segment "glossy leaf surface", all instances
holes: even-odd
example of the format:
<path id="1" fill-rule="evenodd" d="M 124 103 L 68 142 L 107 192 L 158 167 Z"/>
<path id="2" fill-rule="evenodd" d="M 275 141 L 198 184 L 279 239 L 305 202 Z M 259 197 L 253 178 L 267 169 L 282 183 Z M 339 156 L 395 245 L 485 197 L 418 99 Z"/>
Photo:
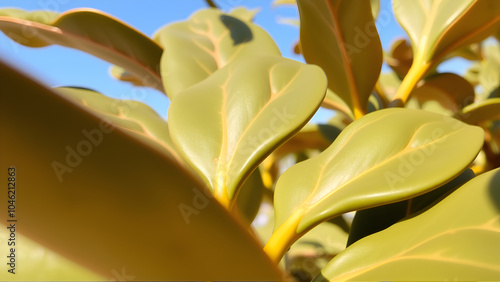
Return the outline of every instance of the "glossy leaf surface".
<path id="1" fill-rule="evenodd" d="M 16 232 L 85 267 L 94 274 L 71 278 L 85 280 L 95 279 L 96 275 L 112 280 L 114 270 L 119 273 L 125 267 L 127 274 L 141 280 L 279 280 L 281 275 L 261 250 L 261 246 L 252 235 L 205 191 L 203 184 L 194 178 L 167 155 L 160 143 L 125 128 L 122 124 L 113 125 L 99 110 L 91 110 L 68 97 L 41 86 L 1 63 L 0 68 L 0 80 L 3 90 L 0 100 L 0 124 L 4 133 L 12 137 L 0 139 L 0 167 L 5 172 L 9 166 L 16 166 L 20 185 L 22 176 L 22 196 L 17 197 L 18 217 L 23 220 Z M 44 273 L 42 280 L 56 280 L 60 272 Z M 20 280 L 30 280 L 32 276 L 27 271 L 15 277 Z M 0 219 L 4 230 L 7 213 L 2 213 Z M 1 193 L 0 200 L 7 203 L 7 193 Z M 11 280 L 5 278 L 3 271 L 0 280 Z"/>
<path id="2" fill-rule="evenodd" d="M 500 253 L 496 251 L 500 246 L 500 171 L 496 169 L 471 180 L 424 213 L 395 224 L 387 229 L 358 241 L 332 260 L 322 271 L 322 277 L 317 277 L 316 281 L 372 281 L 376 280 L 403 281 L 413 280 L 424 281 L 482 281 L 497 280 L 500 275 Z"/>
<path id="3" fill-rule="evenodd" d="M 393 6 L 396 17 L 401 25 L 408 34 L 412 44 L 414 61 L 396 96 L 396 102 L 400 101 L 406 103 L 412 90 L 420 79 L 424 77 L 434 66 L 453 51 L 484 39 L 493 33 L 500 25 L 500 1 L 494 0 L 423 0 L 419 1 L 409 0 L 394 0 Z"/>
<path id="4" fill-rule="evenodd" d="M 300 32 L 301 45 L 304 57 L 307 62 L 321 66 L 327 75 L 330 89 L 342 98 L 353 110 L 357 119 L 366 112 L 369 97 L 379 76 L 382 63 L 382 49 L 371 11 L 370 1 L 328 0 L 311 1 L 307 0 L 298 0 L 298 5 L 301 23 Z"/>
<path id="5" fill-rule="evenodd" d="M 388 227 L 407 216 L 409 216 L 430 206 L 445 195 L 450 193 L 476 176 L 471 169 L 468 169 L 448 183 L 436 189 L 424 194 L 408 200 L 363 210 L 357 211 L 351 226 L 351 231 L 349 234 L 348 246 L 360 239 L 369 235 L 380 231 Z"/>
<path id="6" fill-rule="evenodd" d="M 162 48 L 145 35 L 117 19 L 98 10 L 82 8 L 68 11 L 59 15 L 51 12 L 42 11 L 30 12 L 14 9 L 0 9 L 0 30 L 18 43 L 31 47 L 41 47 L 55 44 L 80 50 L 86 52 L 123 68 L 130 72 L 133 76 L 144 84 L 157 89 L 163 92 L 159 71 L 159 66 Z"/>
<path id="7" fill-rule="evenodd" d="M 272 151 L 300 129 L 314 114 L 324 97 L 326 89 L 326 79 L 321 69 L 317 66 L 307 65 L 277 56 L 263 56 L 241 60 L 216 72 L 207 79 L 185 90 L 171 103 L 168 117 L 172 139 L 185 159 L 197 172 L 219 200 L 225 203 L 233 199 L 241 183 L 258 164 Z"/>
<path id="8" fill-rule="evenodd" d="M 189 20 L 168 25 L 155 34 L 154 40 L 165 48 L 161 60 L 161 72 L 166 91 L 171 98 L 177 95 L 180 91 L 205 79 L 217 70 L 239 58 L 260 55 L 281 55 L 278 48 L 271 37 L 261 28 L 248 21 L 248 16 L 244 16 L 243 20 L 215 9 L 207 9 L 196 12 Z"/>
<path id="9" fill-rule="evenodd" d="M 427 192 L 445 183 L 459 174 L 474 160 L 483 143 L 483 129 L 467 125 L 453 118 L 419 110 L 394 108 L 376 111 L 352 123 L 344 129 L 331 146 L 317 156 L 293 166 L 280 177 L 276 186 L 274 198 L 276 213 L 275 239 L 280 241 L 270 241 L 265 250 L 272 256 L 276 255 L 270 250 L 283 248 L 280 237 L 293 241 L 296 237 L 326 219 L 354 210 L 364 209 L 407 199 Z"/>

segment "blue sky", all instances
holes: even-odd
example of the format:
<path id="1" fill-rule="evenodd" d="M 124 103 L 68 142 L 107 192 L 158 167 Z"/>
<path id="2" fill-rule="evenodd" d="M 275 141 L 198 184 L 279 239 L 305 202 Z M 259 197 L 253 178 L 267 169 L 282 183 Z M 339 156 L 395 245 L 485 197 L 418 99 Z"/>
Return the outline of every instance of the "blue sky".
<path id="1" fill-rule="evenodd" d="M 90 88 L 112 97 L 143 101 L 155 109 L 161 116 L 166 117 L 168 105 L 168 99 L 158 91 L 147 88 L 140 88 L 134 87 L 127 83 L 117 81 L 109 75 L 110 64 L 104 61 L 77 50 L 56 46 L 52 46 L 41 48 L 28 48 L 14 42 L 0 32 L 0 58 L 5 60 L 49 86 L 78 86 Z M 89 7 L 104 11 L 126 22 L 150 37 L 161 27 L 171 22 L 185 20 L 196 10 L 207 7 L 205 0 L 108 0 L 104 1 L 88 0 L 1 0 L 0 7 L 15 7 L 31 11 L 45 9 L 61 12 L 76 8 Z M 296 60 L 303 61 L 301 57 L 293 54 L 292 47 L 298 38 L 299 28 L 278 23 L 279 18 L 298 18 L 297 8 L 293 6 L 273 6 L 271 0 L 214 0 L 221 8 L 227 11 L 238 6 L 244 6 L 250 8 L 260 8 L 260 12 L 256 15 L 255 23 L 264 28 L 275 40 L 283 55 Z M 381 7 L 377 24 L 384 50 L 388 50 L 395 39 L 407 36 L 398 24 L 392 13 L 390 0 L 381 0 Z M 451 71 L 461 73 L 466 69 L 467 61 L 460 59 L 454 59 L 440 67 L 440 71 Z M 324 110 L 314 117 L 314 121 L 324 121 L 333 114 Z"/>

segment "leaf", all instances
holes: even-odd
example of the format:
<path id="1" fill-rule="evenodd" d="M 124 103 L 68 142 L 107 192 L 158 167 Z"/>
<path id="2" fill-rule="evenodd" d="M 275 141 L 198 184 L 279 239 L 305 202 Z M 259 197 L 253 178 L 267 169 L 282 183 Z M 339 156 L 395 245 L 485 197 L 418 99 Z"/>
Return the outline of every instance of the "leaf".
<path id="1" fill-rule="evenodd" d="M 380 0 L 370 0 L 371 7 L 372 13 L 373 18 L 376 19 L 379 13 L 380 9 Z"/>
<path id="2" fill-rule="evenodd" d="M 322 275 L 313 281 L 349 281 L 372 281 L 376 280 L 393 281 L 415 280 L 420 281 L 480 281 L 497 280 L 500 275 L 500 253 L 496 251 L 500 246 L 500 218 L 499 214 L 500 204 L 500 171 L 497 169 L 479 176 L 471 180 L 431 208 L 423 213 L 395 224 L 387 229 L 360 240 L 333 259 L 322 271 Z"/>
<path id="3" fill-rule="evenodd" d="M 5 172 L 13 165 L 16 169 L 18 180 L 17 215 L 20 221 L 18 233 L 86 268 L 93 275 L 75 276 L 68 280 L 91 280 L 98 274 L 108 280 L 125 268 L 127 274 L 141 280 L 279 280 L 282 276 L 262 251 L 260 245 L 241 223 L 228 214 L 209 194 L 200 182 L 168 156 L 160 143 L 127 128 L 135 123 L 111 124 L 104 114 L 107 110 L 92 110 L 66 95 L 48 89 L 25 77 L 0 62 L 0 82 L 3 90 L 0 96 L 0 127 L 8 138 L 0 139 L 0 169 Z M 32 271 L 26 257 L 25 265 L 15 279 L 29 280 Z M 61 274 L 46 268 L 41 280 L 53 281 Z M 2 225 L 6 224 L 7 212 L 0 214 Z M 0 201 L 7 202 L 7 193 L 1 193 Z"/>
<path id="4" fill-rule="evenodd" d="M 409 35 L 413 48 L 414 61 L 395 98 L 404 103 L 408 100 L 411 91 L 418 81 L 439 62 L 454 50 L 482 40 L 492 34 L 500 25 L 500 1 L 494 0 L 424 0 L 420 1 L 408 0 L 394 0 L 393 7 L 397 20 Z"/>
<path id="5" fill-rule="evenodd" d="M 474 159 L 482 147 L 484 134 L 481 128 L 467 125 L 453 118 L 418 110 L 394 108 L 376 111 L 352 123 L 344 129 L 331 146 L 317 156 L 293 166 L 280 177 L 275 188 L 274 202 L 276 211 L 276 224 L 273 236 L 264 249 L 276 261 L 286 247 L 288 240 L 292 242 L 320 222 L 350 211 L 359 210 L 408 199 L 435 189 L 461 173 Z"/>
<path id="6" fill-rule="evenodd" d="M 328 109 L 333 110 L 340 111 L 351 119 L 354 120 L 354 115 L 352 111 L 343 99 L 338 95 L 329 89 L 327 89 L 326 95 L 324 100 L 321 106 Z"/>
<path id="7" fill-rule="evenodd" d="M 305 0 L 298 0 L 298 5 L 301 25 L 300 30 L 300 37 L 302 49 L 305 60 L 309 63 L 319 65 L 327 75 L 329 88 L 343 99 L 354 112 L 357 119 L 367 112 L 368 101 L 379 75 L 382 64 L 382 48 L 371 12 L 370 1 L 328 0 L 309 1 Z"/>
<path id="8" fill-rule="evenodd" d="M 0 30 L 12 39 L 21 44 L 31 47 L 42 47 L 55 44 L 80 50 L 88 53 L 124 68 L 144 84 L 159 90 L 163 91 L 159 70 L 159 66 L 162 48 L 146 36 L 133 28 L 109 15 L 97 10 L 84 8 L 68 11 L 58 15 L 54 13 L 44 11 L 30 12 L 14 9 L 0 9 Z"/>
<path id="9" fill-rule="evenodd" d="M 103 281 L 110 277 L 99 275 L 80 265 L 41 245 L 21 234 L 16 233 L 15 240 L 16 245 L 9 246 L 8 243 L 14 241 L 8 241 L 10 234 L 10 230 L 3 225 L 0 231 L 0 241 L 6 248 L 2 255 L 9 256 L 10 247 L 20 246 L 16 249 L 17 263 L 19 266 L 19 260 L 22 260 L 23 268 L 16 267 L 15 274 L 11 274 L 7 272 L 10 266 L 2 269 L 2 280 L 9 279 L 8 281 L 30 280 L 31 281 L 48 281 L 47 277 L 54 281 L 75 281 L 76 278 L 85 279 L 89 281 Z M 8 257 L 5 261 L 8 263 L 10 260 Z"/>
<path id="10" fill-rule="evenodd" d="M 62 87 L 53 89 L 75 103 L 84 107 L 88 111 L 98 115 L 102 118 L 110 121 L 115 126 L 135 135 L 137 138 L 141 138 L 146 142 L 154 141 L 168 158 L 182 166 L 183 162 L 172 142 L 168 128 L 167 122 L 160 117 L 155 111 L 148 106 L 138 101 L 121 100 L 110 98 L 99 93 L 88 89 Z"/>
<path id="11" fill-rule="evenodd" d="M 273 40 L 263 29 L 244 19 L 239 19 L 215 9 L 207 9 L 196 12 L 189 20 L 168 25 L 164 27 L 154 35 L 154 40 L 165 48 L 161 60 L 161 72 L 164 85 L 169 97 L 174 97 L 183 90 L 205 79 L 217 70 L 240 58 L 251 57 L 258 55 L 280 55 L 279 50 Z"/>
<path id="12" fill-rule="evenodd" d="M 259 169 L 253 170 L 253 172 L 244 183 L 238 196 L 236 206 L 241 216 L 249 225 L 255 218 L 259 210 L 263 197 L 264 191 L 266 188 L 263 183 L 263 181 Z"/>
<path id="13" fill-rule="evenodd" d="M 474 89 L 470 83 L 462 77 L 452 73 L 440 73 L 424 79 L 423 83 L 413 90 L 412 97 L 405 106 L 409 108 L 422 109 L 429 111 L 448 115 L 452 115 L 456 113 L 464 107 L 474 102 L 475 93 Z"/>
<path id="14" fill-rule="evenodd" d="M 439 201 L 439 199 L 448 194 L 476 176 L 471 169 L 467 169 L 461 174 L 449 182 L 442 186 L 429 192 L 411 199 L 368 209 L 357 211 L 352 224 L 347 245 L 347 247 L 362 238 L 387 228 L 405 217 L 416 213 Z"/>
<path id="15" fill-rule="evenodd" d="M 256 15 L 260 10 L 259 8 L 251 10 L 249 10 L 244 7 L 237 7 L 235 8 L 229 12 L 229 15 L 239 19 L 243 21 L 245 21 L 249 22 L 253 21 Z"/>
<path id="16" fill-rule="evenodd" d="M 392 43 L 390 52 L 386 59 L 387 64 L 393 69 L 400 79 L 404 78 L 408 72 L 412 64 L 413 60 L 413 55 L 411 46 L 406 39 L 398 39 Z"/>
<path id="17" fill-rule="evenodd" d="M 500 119 L 500 98 L 492 98 L 484 101 L 472 104 L 466 107 L 460 112 L 455 115 L 456 118 L 461 120 L 469 124 L 473 124 L 475 125 L 490 120 Z"/>
<path id="18" fill-rule="evenodd" d="M 296 134 L 289 140 L 282 145 L 273 152 L 276 158 L 280 158 L 288 154 L 293 153 L 297 153 L 303 151 L 307 149 L 312 149 L 323 150 L 327 148 L 340 133 L 341 129 L 331 125 L 327 124 L 309 124 L 304 127 Z"/>
<path id="19" fill-rule="evenodd" d="M 137 86 L 146 86 L 148 85 L 144 85 L 143 81 L 142 81 L 132 74 L 124 69 L 115 65 L 113 65 L 109 70 L 111 76 L 118 80 L 119 80 L 132 83 L 132 85 Z"/>
<path id="20" fill-rule="evenodd" d="M 168 117 L 172 139 L 187 163 L 194 169 L 222 204 L 229 208 L 243 181 L 257 166 L 263 159 L 305 125 L 315 112 L 323 99 L 326 88 L 326 78 L 319 67 L 300 63 L 277 56 L 261 56 L 241 60 L 217 71 L 205 80 L 181 92 L 170 104 Z"/>

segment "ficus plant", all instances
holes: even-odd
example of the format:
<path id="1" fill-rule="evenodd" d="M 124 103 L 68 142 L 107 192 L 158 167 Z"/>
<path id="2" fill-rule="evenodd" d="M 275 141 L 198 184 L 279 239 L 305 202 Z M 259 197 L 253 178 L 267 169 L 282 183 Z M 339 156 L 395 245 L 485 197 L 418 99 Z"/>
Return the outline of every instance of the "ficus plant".
<path id="1" fill-rule="evenodd" d="M 142 102 L 113 99 L 83 86 L 48 88 L 5 63 L 0 63 L 1 167 L 3 177 L 17 183 L 17 194 L 2 192 L 1 232 L 2 280 L 294 280 L 298 281 L 393 280 L 500 280 L 500 268 L 500 52 L 499 43 L 492 37 L 500 35 L 500 0 L 392 0 L 393 12 L 409 38 L 395 41 L 390 50 L 383 50 L 376 25 L 379 2 L 364 0 L 275 1 L 275 5 L 296 5 L 299 13 L 300 38 L 294 49 L 307 63 L 285 58 L 266 31 L 252 22 L 255 12 L 241 7 L 224 12 L 208 1 L 212 7 L 196 11 L 189 19 L 162 27 L 150 38 L 112 16 L 96 10 L 82 8 L 62 13 L 0 9 L 0 30 L 17 43 L 32 47 L 58 45 L 78 49 L 112 63 L 112 76 L 127 83 L 161 90 L 170 100 L 167 121 Z M 443 61 L 458 55 L 474 62 L 464 76 L 437 71 Z M 308 123 L 320 107 L 331 110 L 332 119 L 324 124 Z M 14 265 L 10 264 L 7 243 L 13 232 L 16 244 Z M 8 219 L 17 218 L 15 232 L 9 229 Z M 384 61 L 394 71 L 380 73 Z M 7 202 L 15 207 L 15 216 L 7 212 Z"/>

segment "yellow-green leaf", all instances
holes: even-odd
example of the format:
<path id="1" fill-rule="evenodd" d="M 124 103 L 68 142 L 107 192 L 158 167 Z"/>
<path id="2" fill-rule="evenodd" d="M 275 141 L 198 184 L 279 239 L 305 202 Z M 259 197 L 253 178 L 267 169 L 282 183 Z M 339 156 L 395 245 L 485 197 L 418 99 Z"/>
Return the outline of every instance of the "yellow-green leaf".
<path id="1" fill-rule="evenodd" d="M 412 44 L 414 59 L 413 63 L 395 98 L 405 103 L 408 99 L 411 91 L 419 80 L 442 59 L 456 49 L 483 40 L 499 28 L 500 24 L 500 1 L 494 0 L 395 0 L 393 6 L 397 20 L 408 34 Z"/>
<path id="2" fill-rule="evenodd" d="M 476 103 L 472 104 L 464 108 L 463 110 L 456 114 L 456 118 L 457 118 L 467 123 L 472 124 L 479 124 L 486 121 L 498 119 L 500 118 L 500 98 L 492 98 Z"/>
<path id="3" fill-rule="evenodd" d="M 300 36 L 302 51 L 306 62 L 321 66 L 327 75 L 329 88 L 338 95 L 353 109 L 354 115 L 358 118 L 367 112 L 368 101 L 379 75 L 382 63 L 382 48 L 376 27 L 371 12 L 370 1 L 332 0 L 319 0 L 315 1 L 299 0 L 298 5 L 300 16 Z"/>
<path id="4" fill-rule="evenodd" d="M 216 9 L 207 9 L 196 12 L 188 21 L 170 24 L 159 30 L 153 39 L 165 48 L 161 60 L 161 72 L 165 89 L 171 99 L 181 91 L 205 79 L 217 70 L 239 58 L 260 55 L 281 55 L 278 48 L 271 37 L 261 28 L 248 21 L 237 18 L 233 15 L 226 14 Z"/>
<path id="5" fill-rule="evenodd" d="M 323 221 L 349 211 L 368 208 L 407 199 L 432 190 L 458 175 L 472 162 L 482 147 L 484 134 L 481 128 L 465 124 L 453 118 L 420 110 L 393 108 L 373 112 L 347 126 L 337 138 L 331 146 L 317 156 L 293 166 L 280 177 L 276 185 L 274 199 L 276 214 L 275 232 L 266 247 L 266 251 L 275 260 L 281 256 L 287 245 L 311 228 Z"/>
<path id="6" fill-rule="evenodd" d="M 406 75 L 412 64 L 413 60 L 413 56 L 412 49 L 410 45 L 406 39 L 398 39 L 392 43 L 390 52 L 386 58 L 387 63 L 396 73 L 400 79 L 403 79 Z"/>
<path id="7" fill-rule="evenodd" d="M 7 138 L 0 138 L 0 169 L 6 173 L 9 167 L 15 167 L 17 188 L 16 216 L 19 220 L 17 232 L 89 270 L 86 276 L 81 270 L 68 280 L 92 280 L 97 276 L 115 280 L 114 273 L 122 274 L 122 269 L 138 280 L 280 280 L 281 275 L 262 251 L 261 246 L 242 224 L 226 212 L 195 177 L 169 157 L 160 143 L 125 127 L 138 123 L 115 124 L 97 109 L 92 110 L 71 98 L 46 88 L 0 63 L 0 82 L 2 90 L 0 97 L 0 127 Z M 33 271 L 38 271 L 37 278 L 48 281 L 56 280 L 62 274 L 52 268 L 31 269 L 27 259 L 19 258 L 19 274 L 13 277 L 2 271 L 0 280 L 31 280 Z M 4 230 L 8 213 L 0 213 L 0 221 Z M 7 203 L 7 190 L 0 194 L 0 202 Z"/>
<path id="8" fill-rule="evenodd" d="M 405 106 L 409 108 L 422 109 L 429 111 L 448 115 L 452 115 L 458 112 L 459 110 L 473 102 L 475 94 L 474 89 L 470 83 L 462 77 L 452 73 L 439 73 L 424 80 L 423 83 L 413 90 L 412 96 Z"/>
<path id="9" fill-rule="evenodd" d="M 18 43 L 31 47 L 42 47 L 54 44 L 77 49 L 88 53 L 124 68 L 144 84 L 157 89 L 163 91 L 159 70 L 159 66 L 162 48 L 145 35 L 117 19 L 100 11 L 92 9 L 77 9 L 68 11 L 59 15 L 54 13 L 42 11 L 30 12 L 14 9 L 2 9 L 0 13 L 0 30 Z"/>
<path id="10" fill-rule="evenodd" d="M 110 75 L 116 79 L 127 82 L 129 82 L 136 86 L 146 86 L 143 81 L 126 70 L 116 65 L 114 65 L 109 68 Z"/>
<path id="11" fill-rule="evenodd" d="M 472 179 L 433 207 L 421 214 L 395 224 L 387 229 L 360 240 L 333 259 L 322 271 L 322 275 L 317 277 L 314 281 L 418 281 L 495 281 L 500 277 L 500 252 L 496 251 L 500 248 L 500 170 L 496 169 Z"/>
<path id="12" fill-rule="evenodd" d="M 126 131 L 134 134 L 137 138 L 141 138 L 147 142 L 153 141 L 160 145 L 164 155 L 181 165 L 183 164 L 182 159 L 177 152 L 172 142 L 169 132 L 167 122 L 160 117 L 155 111 L 148 106 L 140 102 L 136 101 L 114 99 L 88 89 L 63 87 L 53 89 L 60 93 L 65 97 L 82 106 L 88 111 L 92 112 L 108 120 L 116 126 Z"/>
<path id="13" fill-rule="evenodd" d="M 408 200 L 358 211 L 357 211 L 353 220 L 347 246 L 352 244 L 362 238 L 382 230 L 388 227 L 407 216 L 414 214 L 428 207 L 444 196 L 450 193 L 476 176 L 471 169 L 467 169 L 463 173 L 444 185 L 427 193 Z"/>
<path id="14" fill-rule="evenodd" d="M 168 117 L 172 139 L 185 159 L 197 172 L 219 200 L 226 206 L 230 206 L 242 182 L 265 157 L 305 125 L 316 111 L 324 97 L 326 89 L 326 79 L 321 69 L 317 66 L 307 65 L 277 56 L 261 56 L 241 60 L 217 71 L 205 80 L 182 91 L 170 106 Z"/>

